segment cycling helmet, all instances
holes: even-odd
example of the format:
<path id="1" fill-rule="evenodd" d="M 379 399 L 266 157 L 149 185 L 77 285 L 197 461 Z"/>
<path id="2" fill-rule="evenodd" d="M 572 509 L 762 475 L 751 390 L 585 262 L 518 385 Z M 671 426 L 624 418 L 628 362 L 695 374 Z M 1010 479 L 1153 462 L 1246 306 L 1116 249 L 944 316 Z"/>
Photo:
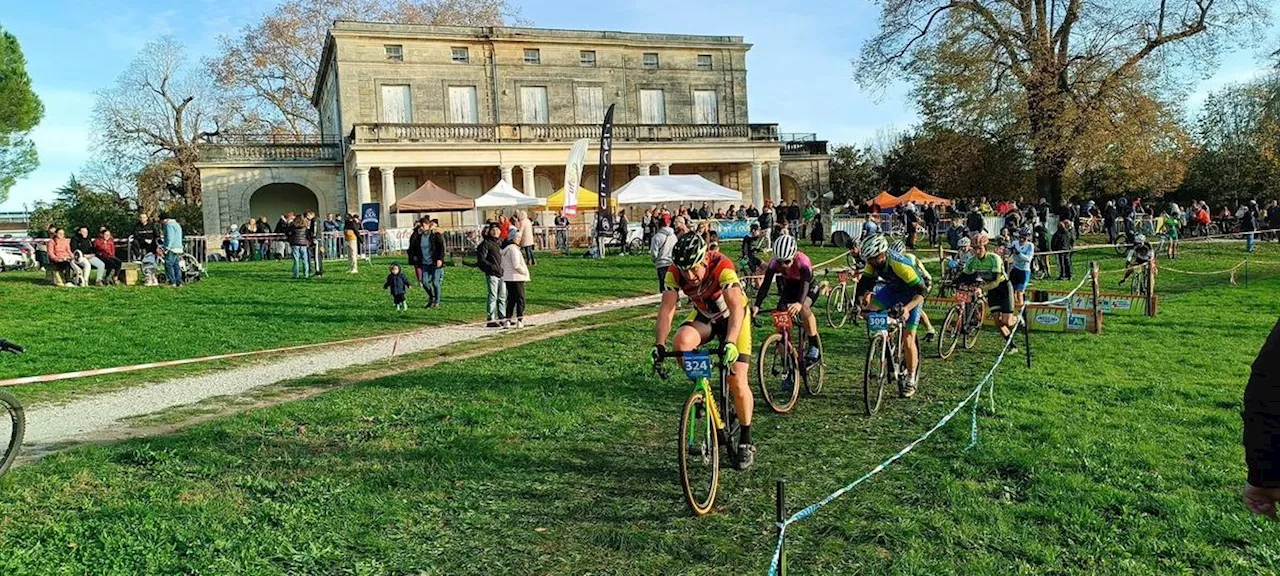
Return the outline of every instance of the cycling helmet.
<path id="1" fill-rule="evenodd" d="M 865 260 L 869 260 L 887 252 L 889 248 L 886 239 L 880 235 L 869 235 L 862 241 L 860 249 L 861 257 Z"/>
<path id="2" fill-rule="evenodd" d="M 971 246 L 971 240 L 967 237 L 963 237 L 959 239 L 957 245 L 958 249 L 963 250 L 969 249 Z"/>
<path id="3" fill-rule="evenodd" d="M 1030 238 L 1032 235 L 1032 228 L 1025 226 L 1018 229 L 1018 237 L 1023 238 Z"/>
<path id="4" fill-rule="evenodd" d="M 1141 234 L 1137 234 L 1134 239 L 1136 244 L 1142 244 L 1146 242 L 1146 238 L 1145 235 Z"/>
<path id="5" fill-rule="evenodd" d="M 700 234 L 692 233 L 686 233 L 678 238 L 672 254 L 673 262 L 680 270 L 688 270 L 704 261 L 708 249 L 706 241 Z"/>
<path id="6" fill-rule="evenodd" d="M 794 258 L 797 250 L 796 239 L 792 236 L 783 234 L 777 238 L 773 245 L 774 259 L 781 261 L 789 261 Z"/>
<path id="7" fill-rule="evenodd" d="M 986 246 L 990 241 L 990 237 L 984 233 L 980 233 L 975 236 L 972 243 L 974 247 L 979 247 Z"/>
<path id="8" fill-rule="evenodd" d="M 901 254 L 906 252 L 906 246 L 904 241 L 899 239 L 894 241 L 891 245 L 890 248 L 891 251 Z"/>

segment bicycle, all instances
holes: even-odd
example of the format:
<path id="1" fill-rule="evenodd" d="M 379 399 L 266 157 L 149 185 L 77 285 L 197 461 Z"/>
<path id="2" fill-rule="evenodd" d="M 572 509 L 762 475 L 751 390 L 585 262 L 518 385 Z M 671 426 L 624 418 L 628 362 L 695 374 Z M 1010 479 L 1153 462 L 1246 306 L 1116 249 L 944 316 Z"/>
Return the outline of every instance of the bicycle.
<path id="1" fill-rule="evenodd" d="M 25 417 L 24 410 L 17 398 L 7 391 L 0 390 L 0 408 L 7 414 L 8 418 L 0 418 L 0 439 L 8 441 L 0 455 L 0 476 L 4 475 L 11 466 L 16 458 L 25 434 Z M 23 352 L 24 348 L 0 338 L 0 352 L 8 352 L 16 355 Z"/>
<path id="2" fill-rule="evenodd" d="M 766 402 L 775 413 L 785 414 L 793 408 L 799 396 L 798 380 L 803 381 L 806 390 L 811 396 L 819 394 L 825 379 L 825 367 L 821 352 L 822 348 L 821 337 L 817 338 L 816 344 L 820 352 L 820 359 L 815 363 L 803 356 L 809 345 L 809 337 L 795 324 L 793 315 L 784 309 L 772 312 L 773 324 L 777 332 L 769 336 L 762 343 L 757 361 L 757 371 L 760 390 Z M 780 388 L 771 392 L 769 383 L 775 381 L 781 384 Z M 793 328 L 797 328 L 795 337 L 792 336 Z M 798 348 L 796 342 L 801 344 Z"/>
<path id="3" fill-rule="evenodd" d="M 1138 267 L 1134 275 L 1134 279 L 1130 283 L 1130 291 L 1131 295 L 1140 296 L 1150 296 L 1150 287 L 1149 282 L 1148 267 L 1152 266 L 1154 262 L 1148 262 Z"/>
<path id="4" fill-rule="evenodd" d="M 866 311 L 869 344 L 864 370 L 863 387 L 864 413 L 868 416 L 874 415 L 882 403 L 884 387 L 887 382 L 893 382 L 901 389 L 907 378 L 905 363 L 903 356 L 904 344 L 903 339 L 905 334 L 900 319 L 902 306 L 895 306 L 889 311 Z"/>
<path id="5" fill-rule="evenodd" d="M 964 286 L 957 289 L 955 296 L 957 302 L 947 311 L 938 340 L 938 354 L 940 359 L 947 359 L 953 354 L 958 343 L 962 342 L 966 350 L 972 349 L 976 341 L 983 322 L 982 290 L 969 286 Z"/>
<path id="6" fill-rule="evenodd" d="M 703 516 L 711 511 L 717 494 L 719 478 L 720 445 L 724 444 L 730 463 L 737 459 L 737 439 L 739 431 L 736 410 L 728 395 L 728 367 L 725 362 L 724 351 L 722 347 L 713 353 L 701 350 L 684 352 L 663 352 L 654 366 L 655 373 L 664 380 L 670 375 L 660 361 L 670 358 L 678 358 L 685 373 L 694 384 L 694 389 L 685 402 L 677 433 L 679 470 L 682 488 L 687 504 L 696 516 Z M 713 369 L 719 371 L 718 388 L 713 389 L 711 383 Z M 698 464 L 708 469 L 699 473 Z M 705 488 L 705 495 L 697 490 Z"/>
<path id="7" fill-rule="evenodd" d="M 1032 279 L 1039 280 L 1044 280 L 1049 276 L 1050 270 L 1050 264 L 1047 256 L 1037 255 L 1032 259 L 1031 275 Z"/>
<path id="8" fill-rule="evenodd" d="M 841 328 L 846 324 L 856 306 L 853 295 L 848 287 L 851 282 L 856 283 L 855 274 L 845 271 L 837 273 L 838 284 L 830 290 L 827 295 L 825 307 L 827 323 L 832 328 Z"/>

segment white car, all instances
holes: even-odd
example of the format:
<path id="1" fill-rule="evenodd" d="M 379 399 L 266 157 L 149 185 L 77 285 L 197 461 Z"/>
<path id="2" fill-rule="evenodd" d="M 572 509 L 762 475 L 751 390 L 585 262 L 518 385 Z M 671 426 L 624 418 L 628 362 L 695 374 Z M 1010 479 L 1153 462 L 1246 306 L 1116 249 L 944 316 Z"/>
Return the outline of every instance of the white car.
<path id="1" fill-rule="evenodd" d="M 0 246 L 0 270 L 21 269 L 27 267 L 28 263 L 26 258 L 22 253 L 20 248 L 15 246 Z"/>

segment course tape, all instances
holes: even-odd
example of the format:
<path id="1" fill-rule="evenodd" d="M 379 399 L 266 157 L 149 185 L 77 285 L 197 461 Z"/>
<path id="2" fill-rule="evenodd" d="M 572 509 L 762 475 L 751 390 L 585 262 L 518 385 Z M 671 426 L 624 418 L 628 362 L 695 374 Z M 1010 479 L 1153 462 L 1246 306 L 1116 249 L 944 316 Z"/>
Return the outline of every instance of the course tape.
<path id="1" fill-rule="evenodd" d="M 792 515 L 784 521 L 778 524 L 778 537 L 768 574 L 772 576 L 777 576 L 787 527 L 792 524 L 808 518 L 818 510 L 882 471 L 910 452 L 918 445 L 930 437 L 954 418 L 970 401 L 974 403 L 971 430 L 971 440 L 966 449 L 971 448 L 977 444 L 977 406 L 980 402 L 982 389 L 991 382 L 991 401 L 994 408 L 994 374 L 1007 355 L 1020 328 L 1024 327 L 1020 319 L 1010 332 L 1003 348 L 990 369 L 973 390 L 949 412 L 921 436 L 856 480 Z M 1067 302 L 1083 287 L 1089 278 L 1085 277 L 1069 294 L 1051 300 L 1034 303 L 1040 305 L 1052 305 Z M 1018 316 L 1027 308 L 1025 303 Z"/>

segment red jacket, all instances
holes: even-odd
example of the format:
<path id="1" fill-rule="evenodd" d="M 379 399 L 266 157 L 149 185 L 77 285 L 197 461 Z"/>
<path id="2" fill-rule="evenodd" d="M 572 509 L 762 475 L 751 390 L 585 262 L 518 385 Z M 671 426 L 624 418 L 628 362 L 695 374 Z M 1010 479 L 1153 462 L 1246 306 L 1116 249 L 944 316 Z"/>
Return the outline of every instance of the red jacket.
<path id="1" fill-rule="evenodd" d="M 114 240 L 106 240 L 102 238 L 95 238 L 92 243 L 93 248 L 96 254 L 99 256 L 115 257 L 115 247 Z"/>

